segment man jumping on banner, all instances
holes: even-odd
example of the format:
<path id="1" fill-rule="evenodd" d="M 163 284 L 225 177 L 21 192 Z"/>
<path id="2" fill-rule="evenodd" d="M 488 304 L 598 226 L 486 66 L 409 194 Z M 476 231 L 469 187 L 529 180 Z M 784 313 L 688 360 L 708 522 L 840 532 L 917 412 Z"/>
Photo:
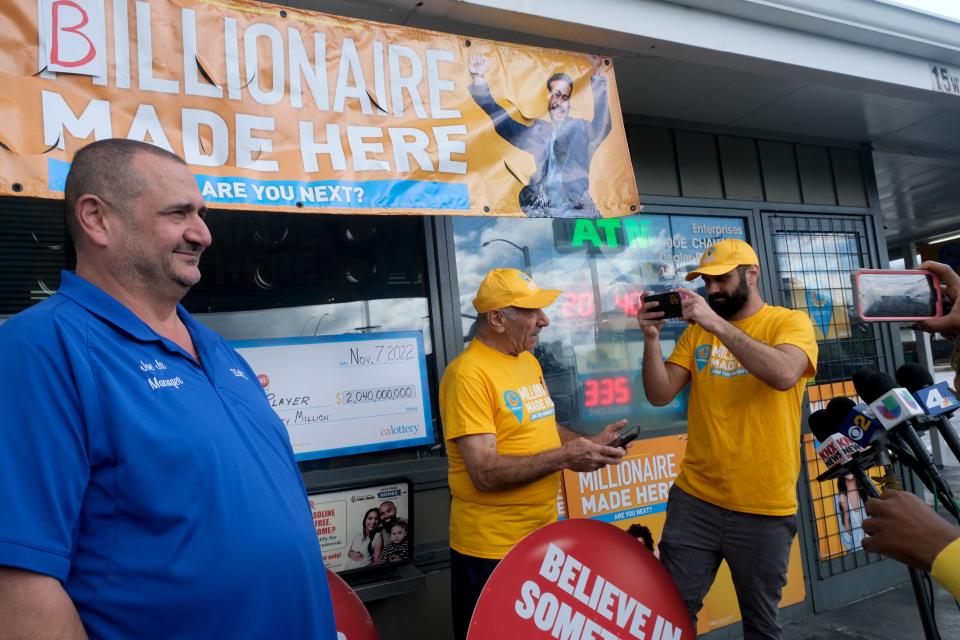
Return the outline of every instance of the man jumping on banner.
<path id="1" fill-rule="evenodd" d="M 530 217 L 597 217 L 599 213 L 589 193 L 589 173 L 591 161 L 596 150 L 612 129 L 604 60 L 600 56 L 588 55 L 594 70 L 590 81 L 594 105 L 593 116 L 590 121 L 570 116 L 570 102 L 574 86 L 572 78 L 564 72 L 553 73 L 546 82 L 549 121 L 536 119 L 528 124 L 514 118 L 497 103 L 492 96 L 486 78 L 490 63 L 486 57 L 479 55 L 469 59 L 468 67 L 472 80 L 470 91 L 476 103 L 489 115 L 498 134 L 512 145 L 535 156 L 536 172 L 519 193 L 519 202 L 522 209 Z"/>

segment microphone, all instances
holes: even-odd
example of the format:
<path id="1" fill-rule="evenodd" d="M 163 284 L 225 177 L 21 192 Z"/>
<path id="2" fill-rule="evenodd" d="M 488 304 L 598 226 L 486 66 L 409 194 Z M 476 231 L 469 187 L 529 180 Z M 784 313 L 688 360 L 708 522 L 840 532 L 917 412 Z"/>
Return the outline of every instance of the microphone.
<path id="1" fill-rule="evenodd" d="M 928 415 L 932 416 L 950 414 L 960 408 L 960 402 L 951 390 L 946 382 L 935 383 L 929 371 L 924 367 L 916 363 L 908 363 L 901 366 L 896 373 L 896 382 L 913 394 Z"/>
<path id="2" fill-rule="evenodd" d="M 839 465 L 850 464 L 853 460 L 853 455 L 864 450 L 860 446 L 836 430 L 830 422 L 828 412 L 822 409 L 811 413 L 808 419 L 808 425 L 819 443 L 816 451 L 826 466 L 831 469 Z"/>
<path id="3" fill-rule="evenodd" d="M 960 458 L 960 438 L 949 421 L 949 416 L 960 408 L 960 402 L 951 390 L 946 382 L 935 383 L 929 371 L 924 367 L 915 363 L 909 363 L 901 366 L 896 373 L 897 382 L 911 392 L 928 415 L 933 419 L 933 423 L 952 452 L 956 457 Z"/>
<path id="4" fill-rule="evenodd" d="M 866 404 L 857 404 L 849 398 L 840 396 L 834 398 L 827 404 L 826 411 L 829 416 L 829 422 L 838 426 L 837 431 L 862 447 L 869 445 L 883 430 L 875 415 L 870 411 Z"/>
<path id="5" fill-rule="evenodd" d="M 872 448 L 866 450 L 843 434 L 838 432 L 836 428 L 837 421 L 831 415 L 831 411 L 822 409 L 811 413 L 808 419 L 808 425 L 819 443 L 816 451 L 828 470 L 818 476 L 817 480 L 821 482 L 848 474 L 853 474 L 861 491 L 872 497 L 879 497 L 880 493 L 870 480 L 866 470 L 879 464 L 878 451 Z"/>
<path id="6" fill-rule="evenodd" d="M 856 404 L 849 398 L 841 396 L 832 399 L 825 408 L 830 416 L 830 424 L 839 424 L 838 431 L 869 451 L 873 447 L 881 457 L 886 454 L 885 461 L 879 464 L 890 465 L 889 457 L 899 459 L 912 468 L 917 468 L 920 463 L 896 434 L 887 432 L 866 404 L 862 403 Z M 891 467 L 889 471 L 891 480 L 895 476 Z"/>
<path id="7" fill-rule="evenodd" d="M 852 381 L 857 392 L 862 398 L 863 396 L 859 389 L 865 389 L 868 381 L 879 372 L 868 367 L 864 367 L 853 373 Z"/>
<path id="8" fill-rule="evenodd" d="M 954 516 L 960 519 L 960 513 L 953 499 L 952 491 L 939 472 L 912 423 L 917 416 L 925 415 L 923 410 L 906 389 L 896 386 L 896 382 L 885 373 L 877 372 L 866 379 L 860 378 L 861 385 L 857 386 L 858 378 L 854 375 L 854 382 L 857 392 L 866 402 L 888 433 L 902 438 L 917 461 L 916 467 L 904 459 L 932 492 L 939 497 Z"/>
<path id="9" fill-rule="evenodd" d="M 888 375 L 884 373 L 876 373 L 865 382 L 863 389 L 857 387 L 858 394 L 867 402 L 870 409 L 887 431 L 896 429 L 905 433 L 914 427 L 908 422 L 913 418 L 924 415 L 924 411 L 909 392 L 904 388 L 896 386 L 896 382 Z M 908 433 L 906 437 L 909 445 L 914 446 Z M 897 429 L 903 424 L 907 428 Z"/>

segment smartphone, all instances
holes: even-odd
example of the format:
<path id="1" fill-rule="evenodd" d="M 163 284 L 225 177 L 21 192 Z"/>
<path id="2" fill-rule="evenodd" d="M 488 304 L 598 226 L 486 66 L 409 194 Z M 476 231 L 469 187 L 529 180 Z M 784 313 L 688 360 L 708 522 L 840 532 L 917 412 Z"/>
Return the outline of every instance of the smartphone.
<path id="1" fill-rule="evenodd" d="M 862 269 L 851 274 L 854 296 L 854 310 L 858 318 L 863 321 L 895 321 L 912 322 L 925 320 L 943 315 L 943 303 L 939 277 L 933 272 L 917 270 L 886 270 Z"/>
<path id="2" fill-rule="evenodd" d="M 636 425 L 625 430 L 619 432 L 618 437 L 607 446 L 613 447 L 624 447 L 638 437 L 640 433 L 640 425 Z"/>
<path id="3" fill-rule="evenodd" d="M 663 293 L 645 295 L 642 300 L 643 306 L 650 302 L 658 302 L 658 306 L 648 309 L 652 312 L 661 311 L 665 314 L 661 319 L 669 319 L 682 317 L 681 294 L 677 291 L 670 291 Z"/>

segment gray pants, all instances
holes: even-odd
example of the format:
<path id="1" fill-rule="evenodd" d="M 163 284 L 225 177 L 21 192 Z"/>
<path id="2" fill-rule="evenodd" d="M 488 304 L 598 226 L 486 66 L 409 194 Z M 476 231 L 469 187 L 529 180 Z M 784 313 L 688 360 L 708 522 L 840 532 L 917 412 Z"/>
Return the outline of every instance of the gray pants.
<path id="1" fill-rule="evenodd" d="M 659 546 L 661 560 L 679 590 L 695 627 L 703 599 L 713 582 L 722 559 L 726 560 L 730 569 L 740 608 L 745 640 L 782 638 L 778 616 L 778 607 L 785 582 L 791 546 L 797 527 L 796 516 L 766 516 L 730 511 L 695 498 L 675 486 L 670 489 L 665 526 Z"/>

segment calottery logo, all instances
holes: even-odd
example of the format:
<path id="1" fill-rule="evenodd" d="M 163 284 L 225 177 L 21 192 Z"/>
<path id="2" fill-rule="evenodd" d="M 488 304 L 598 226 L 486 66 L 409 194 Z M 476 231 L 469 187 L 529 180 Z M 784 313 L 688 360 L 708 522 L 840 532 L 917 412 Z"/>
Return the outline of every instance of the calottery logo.
<path id="1" fill-rule="evenodd" d="M 520 395 L 515 390 L 506 390 L 503 396 L 504 402 L 508 410 L 512 412 L 518 422 L 522 422 L 524 411 L 522 399 Z"/>
<path id="2" fill-rule="evenodd" d="M 708 343 L 697 347 L 695 351 L 695 359 L 698 370 L 702 370 L 709 360 L 711 350 L 711 346 Z"/>

